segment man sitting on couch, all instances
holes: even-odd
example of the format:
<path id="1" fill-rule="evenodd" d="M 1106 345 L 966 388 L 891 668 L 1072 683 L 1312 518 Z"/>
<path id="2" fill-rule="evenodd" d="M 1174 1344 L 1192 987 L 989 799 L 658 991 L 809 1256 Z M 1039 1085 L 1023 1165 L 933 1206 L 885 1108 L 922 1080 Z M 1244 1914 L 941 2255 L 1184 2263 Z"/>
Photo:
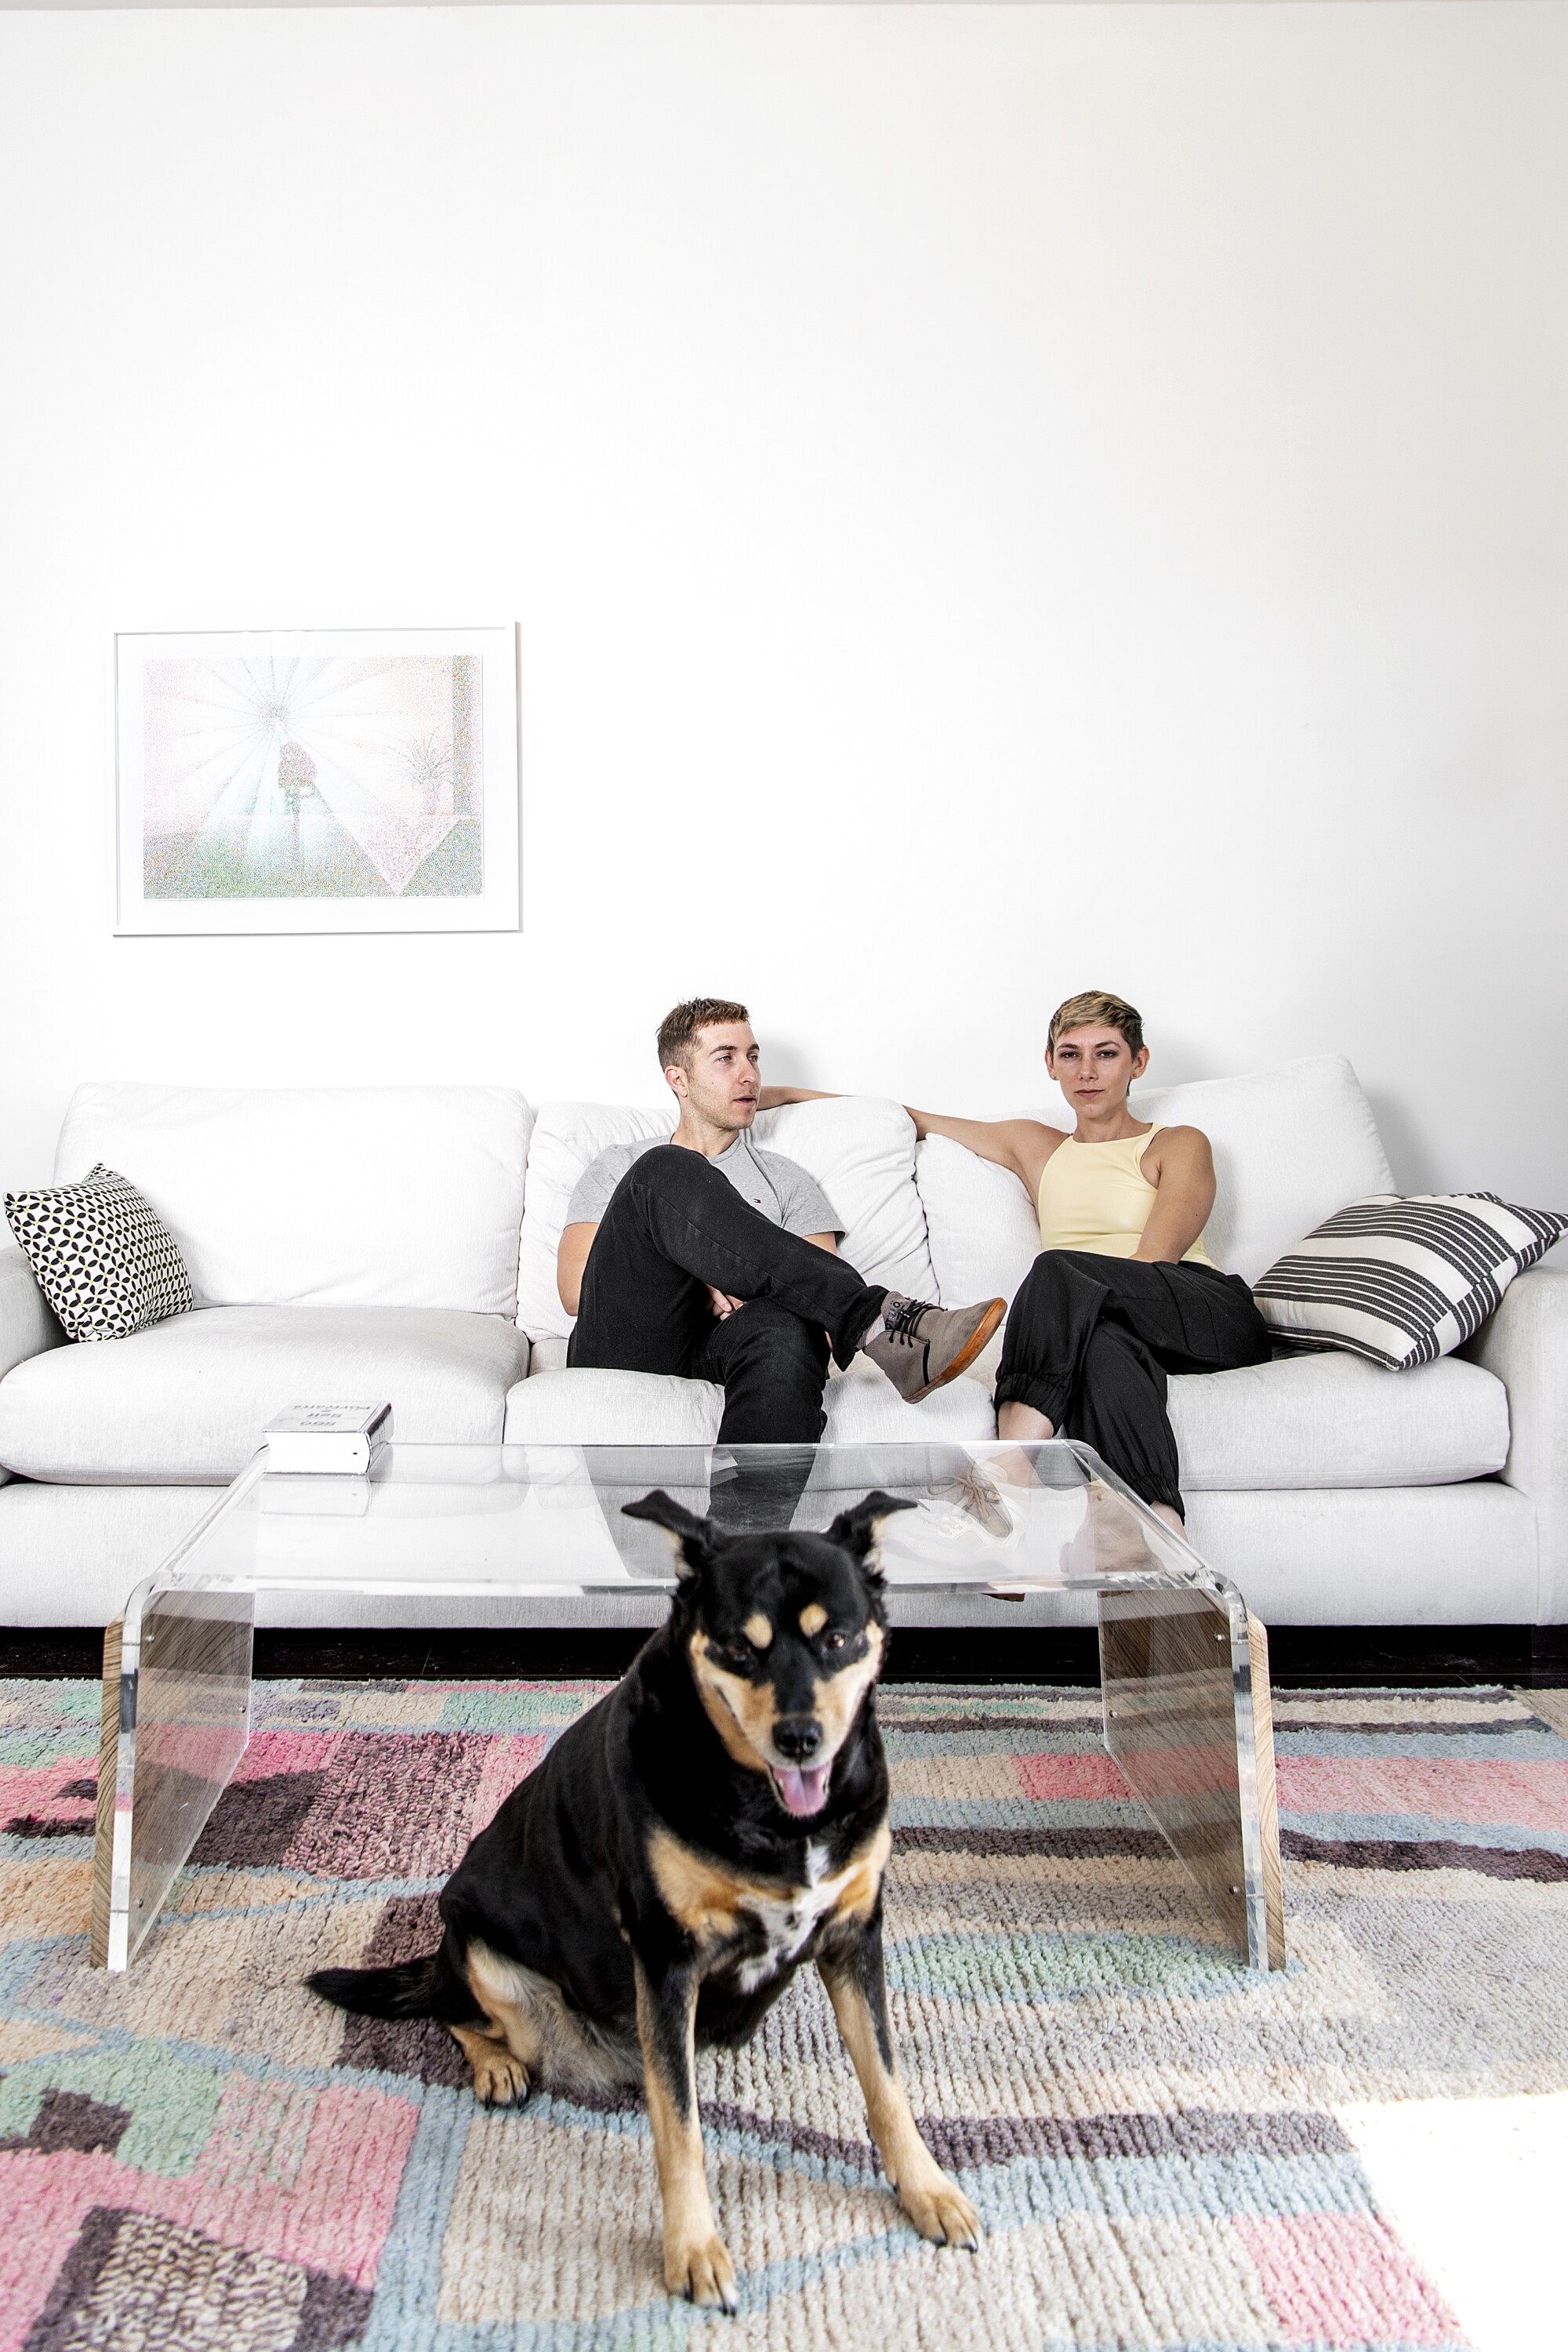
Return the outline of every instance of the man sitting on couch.
<path id="1" fill-rule="evenodd" d="M 570 1365 L 678 1375 L 721 1384 L 726 1399 L 719 1435 L 723 1444 L 816 1442 L 825 1426 L 822 1401 L 830 1352 L 842 1368 L 862 1349 L 912 1402 L 956 1377 L 976 1358 L 1006 1313 L 1002 1298 L 949 1310 L 869 1285 L 836 1253 L 841 1227 L 816 1181 L 793 1160 L 755 1148 L 748 1136 L 760 1099 L 759 1051 L 743 1004 L 704 997 L 678 1005 L 661 1024 L 657 1040 L 663 1074 L 680 1108 L 672 1139 L 610 1148 L 590 1163 L 574 1190 L 558 1250 L 557 1282 L 563 1306 L 578 1318 L 567 1349 Z"/>

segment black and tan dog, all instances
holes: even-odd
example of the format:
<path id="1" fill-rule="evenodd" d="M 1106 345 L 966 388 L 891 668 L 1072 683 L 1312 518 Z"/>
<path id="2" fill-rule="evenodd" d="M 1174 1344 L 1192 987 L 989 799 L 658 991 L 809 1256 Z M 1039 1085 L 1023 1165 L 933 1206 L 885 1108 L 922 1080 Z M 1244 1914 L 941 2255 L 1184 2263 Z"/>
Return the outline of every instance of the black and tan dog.
<path id="1" fill-rule="evenodd" d="M 733 2309 L 733 2270 L 709 2200 L 695 2089 L 695 2046 L 745 2042 L 801 1964 L 816 1963 L 865 2095 L 871 2133 L 907 2214 L 924 2238 L 973 2248 L 980 2233 L 976 2212 L 924 2147 L 896 2070 L 882 1975 L 882 1878 L 890 1846 L 888 1774 L 872 1698 L 888 1627 L 875 1551 L 878 1526 L 904 1504 L 879 1492 L 838 1517 L 826 1533 L 723 1536 L 659 1491 L 626 1509 L 668 1531 L 679 1574 L 671 1615 L 614 1690 L 567 1730 L 472 1843 L 439 1898 L 446 1936 L 437 1953 L 395 1968 L 318 1972 L 309 1982 L 331 2002 L 363 2014 L 437 2018 L 450 2027 L 472 2064 L 476 2093 L 489 2105 L 521 2101 L 535 2078 L 566 2091 L 639 2082 L 645 2086 L 662 2200 L 666 2283 L 699 2303 Z"/>

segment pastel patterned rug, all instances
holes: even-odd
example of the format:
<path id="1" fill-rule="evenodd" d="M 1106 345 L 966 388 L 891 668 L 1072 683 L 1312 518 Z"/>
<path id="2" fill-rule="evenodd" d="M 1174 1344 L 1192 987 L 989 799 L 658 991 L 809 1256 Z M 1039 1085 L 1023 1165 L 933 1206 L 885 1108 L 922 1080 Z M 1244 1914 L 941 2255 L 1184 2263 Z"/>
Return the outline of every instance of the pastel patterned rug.
<path id="1" fill-rule="evenodd" d="M 99 1696 L 88 1683 L 0 1683 L 0 2352 L 585 2352 L 585 2347 L 679 2347 L 701 2329 L 734 2347 L 1237 2352 L 1458 2347 L 1458 2328 L 1377 2207 L 1335 2108 L 1351 2103 L 1568 2089 L 1568 1745 L 1506 1692 L 1288 1695 L 1277 1702 L 1291 1969 L 1261 1979 L 1205 1937 L 1184 1882 L 1103 1753 L 1086 1692 L 896 1687 L 883 1696 L 900 1833 L 889 1885 L 889 1977 L 902 2068 L 934 2149 L 961 2175 L 989 2231 L 977 2257 L 924 2246 L 906 2225 L 874 2166 L 857 2087 L 816 1979 L 799 1980 L 750 2050 L 701 2062 L 706 2140 L 721 2221 L 742 2273 L 739 2319 L 700 2315 L 662 2291 L 652 2157 L 643 2113 L 538 2097 L 521 2112 L 482 2112 L 463 2084 L 456 2045 L 437 2027 L 344 2019 L 301 1990 L 310 1969 L 407 1956 L 430 1937 L 434 1891 L 470 1833 L 594 1694 L 582 1685 L 269 1685 L 258 1689 L 258 1734 L 144 1957 L 125 1979 L 87 1968 L 89 1836 Z"/>

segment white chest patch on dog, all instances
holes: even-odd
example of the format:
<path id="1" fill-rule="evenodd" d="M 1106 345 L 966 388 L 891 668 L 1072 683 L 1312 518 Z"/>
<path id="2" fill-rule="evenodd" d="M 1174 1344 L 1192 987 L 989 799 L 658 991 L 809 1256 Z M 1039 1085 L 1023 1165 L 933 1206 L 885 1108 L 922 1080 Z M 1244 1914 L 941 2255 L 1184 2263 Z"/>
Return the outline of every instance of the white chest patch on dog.
<path id="1" fill-rule="evenodd" d="M 728 1971 L 736 1989 L 744 1994 L 758 1990 L 783 1969 L 795 1961 L 822 1918 L 835 1909 L 859 1864 L 853 1864 L 830 1878 L 824 1876 L 828 1857 L 826 1844 L 811 1843 L 806 1853 L 806 1884 L 773 1898 L 749 1888 L 742 1916 L 761 1929 L 765 1938 L 764 1950 L 748 1956 Z"/>

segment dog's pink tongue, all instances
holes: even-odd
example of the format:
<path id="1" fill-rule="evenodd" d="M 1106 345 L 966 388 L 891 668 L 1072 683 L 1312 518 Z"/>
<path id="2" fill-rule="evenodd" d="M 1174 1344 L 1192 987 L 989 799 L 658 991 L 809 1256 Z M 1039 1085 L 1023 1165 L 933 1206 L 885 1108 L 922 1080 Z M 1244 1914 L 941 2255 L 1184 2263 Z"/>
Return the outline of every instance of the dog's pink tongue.
<path id="1" fill-rule="evenodd" d="M 821 1810 L 826 1801 L 829 1768 L 826 1765 L 805 1770 L 795 1769 L 775 1769 L 773 1776 L 776 1788 L 784 1805 L 791 1814 L 803 1817 L 813 1815 Z"/>

